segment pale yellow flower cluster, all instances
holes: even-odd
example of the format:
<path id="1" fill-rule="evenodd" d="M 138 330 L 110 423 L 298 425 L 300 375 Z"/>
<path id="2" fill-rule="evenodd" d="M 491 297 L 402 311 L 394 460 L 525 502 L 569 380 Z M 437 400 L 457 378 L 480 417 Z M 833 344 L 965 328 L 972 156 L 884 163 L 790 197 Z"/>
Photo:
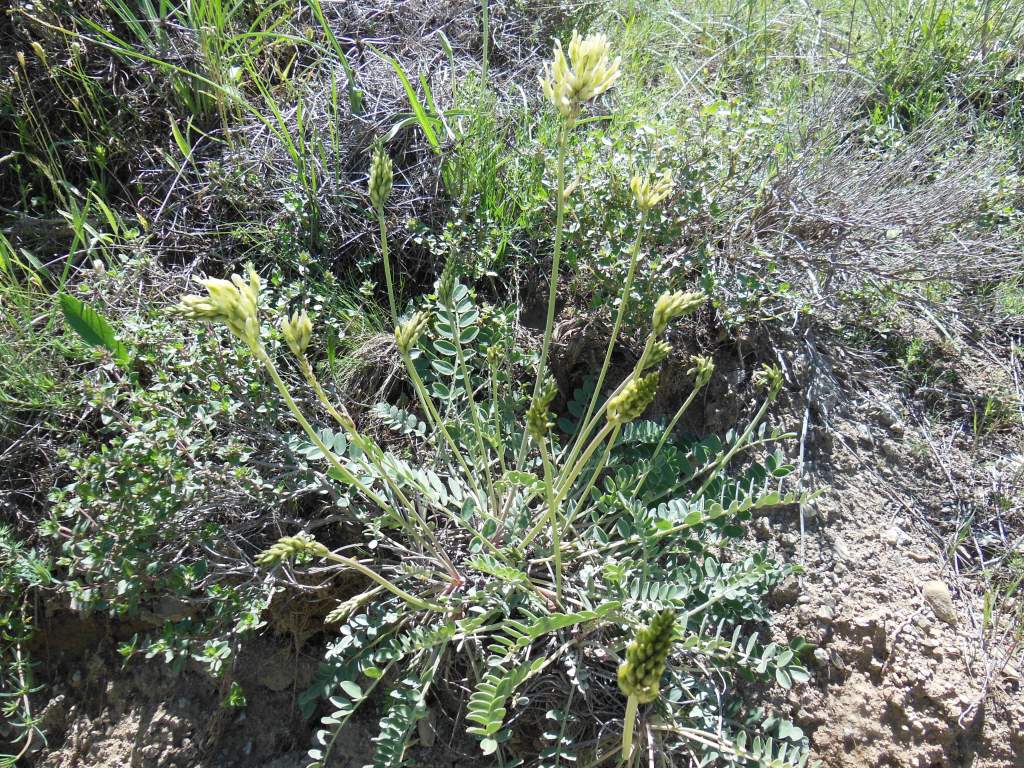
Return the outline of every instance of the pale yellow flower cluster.
<path id="1" fill-rule="evenodd" d="M 610 46 L 606 36 L 602 34 L 589 35 L 583 39 L 575 30 L 568 48 L 568 61 L 559 40 L 555 42 L 553 61 L 548 64 L 544 76 L 539 79 L 545 96 L 565 117 L 575 116 L 581 104 L 602 94 L 612 87 L 620 75 L 620 57 L 609 60 Z"/>
<path id="2" fill-rule="evenodd" d="M 690 358 L 694 366 L 686 372 L 695 378 L 695 387 L 699 388 L 704 386 L 710 379 L 713 373 L 715 366 L 713 361 L 710 357 L 702 355 L 695 355 Z"/>
<path id="3" fill-rule="evenodd" d="M 781 368 L 776 365 L 766 364 L 753 375 L 753 383 L 759 388 L 768 390 L 773 395 L 778 393 L 784 382 L 784 377 Z"/>
<path id="4" fill-rule="evenodd" d="M 673 184 L 671 172 L 667 170 L 656 176 L 649 176 L 644 177 L 634 176 L 630 184 L 637 206 L 642 211 L 648 211 L 652 209 L 668 197 L 672 190 Z"/>
<path id="5" fill-rule="evenodd" d="M 669 323 L 676 318 L 692 312 L 704 304 L 706 300 L 703 294 L 698 292 L 677 292 L 663 294 L 656 302 L 652 318 L 652 331 L 655 336 L 660 336 L 666 329 Z"/>
<path id="6" fill-rule="evenodd" d="M 369 180 L 369 193 L 371 204 L 375 210 L 381 211 L 391 192 L 393 184 L 393 166 L 390 158 L 379 146 L 375 151 L 372 159 Z"/>
<path id="7" fill-rule="evenodd" d="M 421 311 L 417 311 L 411 318 L 404 323 L 399 324 L 395 331 L 396 344 L 399 351 L 402 355 L 406 355 L 415 345 L 430 319 L 429 313 Z"/>
<path id="8" fill-rule="evenodd" d="M 329 549 L 305 533 L 301 533 L 295 536 L 288 536 L 280 538 L 277 542 L 256 557 L 255 562 L 262 566 L 271 566 L 276 565 L 283 561 L 292 559 L 300 555 L 307 554 L 314 556 L 323 556 L 329 553 Z"/>
<path id="9" fill-rule="evenodd" d="M 533 400 L 527 412 L 527 430 L 531 437 L 539 444 L 543 441 L 545 436 L 554 423 L 551 419 L 552 415 L 548 408 L 558 391 L 555 381 L 549 377 Z"/>
<path id="10" fill-rule="evenodd" d="M 261 287 L 259 277 L 250 264 L 247 269 L 248 280 L 237 274 L 233 274 L 230 280 L 211 278 L 204 279 L 199 282 L 209 291 L 207 296 L 185 295 L 175 309 L 183 315 L 190 318 L 202 318 L 222 322 L 240 339 L 251 347 L 259 345 L 260 333 L 258 314 L 258 303 Z"/>
<path id="11" fill-rule="evenodd" d="M 298 358 L 303 356 L 310 342 L 312 333 L 312 323 L 307 313 L 303 309 L 302 313 L 294 312 L 289 319 L 287 315 L 282 318 L 280 325 L 282 335 L 293 354 Z"/>
<path id="12" fill-rule="evenodd" d="M 646 376 L 630 380 L 619 394 L 610 398 L 607 404 L 607 421 L 614 426 L 621 426 L 638 418 L 650 404 L 656 393 L 660 377 L 658 373 L 653 373 Z"/>

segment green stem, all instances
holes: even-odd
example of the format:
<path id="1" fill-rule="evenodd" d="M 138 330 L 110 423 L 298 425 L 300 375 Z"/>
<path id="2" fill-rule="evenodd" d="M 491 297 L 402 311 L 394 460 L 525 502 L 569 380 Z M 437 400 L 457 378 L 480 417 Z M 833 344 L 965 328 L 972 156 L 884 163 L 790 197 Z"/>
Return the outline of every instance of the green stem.
<path id="1" fill-rule="evenodd" d="M 641 374 L 644 369 L 648 357 L 653 347 L 654 337 L 649 336 L 639 359 L 630 374 L 622 381 L 602 404 L 593 415 L 588 423 L 581 422 L 578 434 L 566 464 L 573 464 L 582 446 L 606 411 L 608 402 L 621 393 L 630 382 Z"/>
<path id="2" fill-rule="evenodd" d="M 601 389 L 604 383 L 608 371 L 615 346 L 628 306 L 635 275 L 638 257 L 648 217 L 648 211 L 644 210 L 641 214 L 639 228 L 631 249 L 629 266 L 620 299 L 620 305 L 613 326 L 600 372 L 585 415 L 580 423 L 584 425 L 589 423 L 600 396 Z M 581 432 L 579 438 L 584 439 Z"/>
<path id="3" fill-rule="evenodd" d="M 493 411 L 493 416 L 495 435 L 495 449 L 497 454 L 502 475 L 507 474 L 507 468 L 505 460 L 505 445 L 502 437 L 501 410 L 499 403 L 498 392 L 498 386 L 496 366 L 490 365 L 491 400 Z"/>
<path id="4" fill-rule="evenodd" d="M 329 551 L 325 556 L 329 560 L 345 565 L 358 571 L 408 603 L 414 607 L 424 610 L 443 612 L 444 608 L 436 604 L 421 599 L 401 589 L 384 577 L 355 560 Z"/>
<path id="5" fill-rule="evenodd" d="M 384 268 L 392 325 L 397 328 L 398 322 L 398 318 L 396 300 L 390 263 L 386 223 L 384 214 L 382 209 L 377 211 Z"/>
<path id="6" fill-rule="evenodd" d="M 574 122 L 573 118 L 569 117 L 562 122 L 559 133 L 556 171 L 557 175 L 556 186 L 556 218 L 553 247 L 552 268 L 549 286 L 546 320 L 541 355 L 534 392 L 534 398 L 539 393 L 541 384 L 544 380 L 554 320 L 563 235 L 565 200 L 565 159 L 568 136 Z"/>
<path id="7" fill-rule="evenodd" d="M 557 507 L 561 505 L 579 474 L 584 468 L 596 449 L 607 435 L 615 428 L 607 423 L 600 433 L 594 439 L 588 448 L 585 454 L 566 477 L 564 481 L 558 485 L 553 504 Z M 547 520 L 547 515 L 541 515 L 516 547 L 520 552 L 524 552 L 528 544 L 539 534 Z"/>
<path id="8" fill-rule="evenodd" d="M 628 762 L 632 749 L 634 730 L 637 717 L 638 707 L 639 702 L 636 696 L 630 695 L 628 698 L 624 716 L 623 728 L 622 751 L 622 763 L 624 764 Z"/>
<path id="9" fill-rule="evenodd" d="M 359 481 L 348 469 L 343 466 L 333 452 L 324 443 L 297 406 L 287 387 L 281 378 L 273 362 L 261 345 L 252 349 L 254 354 L 264 365 L 283 400 L 293 416 L 311 441 L 323 454 L 329 463 L 337 472 L 341 480 L 355 487 L 384 511 L 390 514 L 397 514 L 391 505 Z"/>
<path id="10" fill-rule="evenodd" d="M 620 427 L 616 427 L 613 431 L 612 435 L 605 447 L 604 451 L 590 479 L 579 496 L 575 507 L 566 524 L 570 527 L 577 520 L 587 505 L 590 493 L 606 465 L 613 447 L 620 431 Z"/>
<path id="11" fill-rule="evenodd" d="M 586 466 L 593 454 L 607 436 L 614 430 L 617 436 L 619 428 L 607 422 L 593 439 L 583 453 L 560 482 L 557 498 L 559 502 L 568 494 L 578 476 Z"/>
<path id="12" fill-rule="evenodd" d="M 542 383 L 546 376 L 547 362 L 554 319 L 563 234 L 565 199 L 565 160 L 568 135 L 575 122 L 575 115 L 570 115 L 561 122 L 559 131 L 556 170 L 556 222 L 554 236 L 551 279 L 550 278 L 545 330 L 533 394 L 534 399 L 538 396 Z M 521 470 L 525 460 L 529 441 L 527 432 L 524 430 L 515 466 L 517 470 Z M 508 501 L 511 502 L 512 488 Z"/>
<path id="13" fill-rule="evenodd" d="M 560 548 L 560 525 L 558 517 L 558 504 L 554 498 L 553 477 L 552 468 L 545 441 L 541 439 L 540 448 L 544 471 L 548 510 L 547 518 L 551 529 L 552 546 L 555 568 L 556 601 L 560 606 L 562 602 L 562 565 Z"/>
<path id="14" fill-rule="evenodd" d="M 489 39 L 490 35 L 489 12 L 489 0 L 482 0 L 482 66 L 481 77 L 484 84 L 486 84 L 488 79 L 489 59 Z"/>
<path id="15" fill-rule="evenodd" d="M 756 426 L 763 418 L 772 402 L 776 399 L 777 390 L 771 390 L 759 410 L 751 420 L 742 434 L 736 441 L 727 453 L 722 456 L 713 466 L 707 477 L 695 494 L 693 498 L 700 498 L 720 472 L 724 468 L 737 452 L 743 448 Z"/>
<path id="16" fill-rule="evenodd" d="M 480 487 L 477 483 L 474 475 L 460 450 L 448 431 L 427 392 L 425 386 L 408 354 L 404 352 L 401 356 L 412 381 L 421 404 L 436 427 L 441 433 L 453 454 L 456 458 L 479 501 L 483 499 Z"/>
<path id="17" fill-rule="evenodd" d="M 461 372 L 476 439 L 479 466 L 483 467 L 492 508 L 497 512 L 498 502 L 495 492 L 488 454 L 485 447 L 484 434 L 472 385 L 461 342 L 461 330 L 458 320 L 458 315 L 449 295 L 448 300 L 448 307 L 453 333 L 453 340 L 456 351 L 457 359 Z"/>
<path id="18" fill-rule="evenodd" d="M 343 414 L 331 403 L 314 372 L 307 358 L 303 355 L 298 360 L 300 371 L 324 407 L 349 436 L 352 441 L 362 451 L 365 467 L 371 462 L 381 477 L 430 540 L 430 547 L 444 563 L 450 574 L 457 574 L 455 567 L 439 543 L 433 530 L 419 512 L 416 507 L 406 496 L 391 474 L 378 460 L 381 453 L 379 446 L 359 432 L 350 416 Z"/>
<path id="19" fill-rule="evenodd" d="M 657 445 L 649 460 L 649 465 L 642 475 L 632 494 L 634 498 L 639 497 L 640 492 L 645 484 L 656 460 L 680 419 L 692 403 L 703 385 L 693 388 L 688 397 L 678 409 L 669 423 L 664 429 Z"/>

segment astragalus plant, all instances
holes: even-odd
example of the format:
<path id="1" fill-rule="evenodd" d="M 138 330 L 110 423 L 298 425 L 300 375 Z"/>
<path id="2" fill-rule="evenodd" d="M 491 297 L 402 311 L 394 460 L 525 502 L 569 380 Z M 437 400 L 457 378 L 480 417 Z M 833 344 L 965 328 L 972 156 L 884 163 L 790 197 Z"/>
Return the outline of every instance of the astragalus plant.
<path id="1" fill-rule="evenodd" d="M 643 235 L 648 213 L 671 197 L 672 181 L 666 174 L 646 173 L 632 182 L 640 233 L 628 249 L 629 268 L 604 361 L 593 386 L 574 394 L 568 428 L 555 430 L 557 389 L 548 370 L 567 189 L 564 170 L 569 137 L 588 102 L 613 86 L 619 73 L 604 36 L 573 37 L 566 56 L 559 45 L 541 83 L 561 122 L 556 163 L 554 254 L 546 324 L 538 356 L 516 344 L 512 312 L 479 305 L 451 267 L 444 270 L 434 293 L 398 312 L 383 215 L 392 181 L 390 163 L 378 148 L 370 176 L 369 198 L 379 219 L 396 349 L 407 374 L 410 409 L 382 402 L 373 415 L 407 438 L 386 449 L 324 391 L 307 354 L 318 332 L 304 311 L 281 317 L 276 334 L 267 330 L 260 315 L 261 287 L 257 274 L 204 281 L 209 295 L 184 297 L 181 313 L 225 324 L 261 363 L 310 443 L 308 455 L 324 463 L 344 506 L 363 530 L 363 543 L 331 551 L 329 534 L 295 531 L 259 555 L 267 567 L 293 567 L 317 560 L 362 574 L 365 586 L 327 616 L 341 628 L 304 703 L 311 712 L 321 696 L 331 706 L 310 757 L 325 766 L 342 726 L 373 693 L 382 710 L 373 766 L 415 765 L 407 750 L 437 727 L 448 740 L 454 727 L 477 739 L 487 765 L 709 764 L 802 765 L 808 758 L 800 730 L 745 705 L 736 688 L 739 676 L 790 683 L 807 677 L 794 648 L 760 643 L 750 625 L 764 619 L 763 595 L 789 571 L 742 543 L 745 522 L 755 509 L 796 501 L 780 485 L 792 467 L 764 446 L 773 440 L 761 422 L 783 383 L 777 368 L 758 373 L 763 395 L 749 424 L 724 439 L 685 440 L 675 433 L 680 419 L 714 373 L 710 358 L 693 357 L 692 390 L 667 421 L 643 420 L 671 349 L 663 338 L 670 324 L 705 303 L 700 293 L 666 293 L 656 301 L 646 341 L 628 375 L 605 387 L 637 270 L 643 269 Z M 307 416 L 278 369 L 282 338 L 313 395 Z M 313 424 L 333 418 L 334 430 Z"/>

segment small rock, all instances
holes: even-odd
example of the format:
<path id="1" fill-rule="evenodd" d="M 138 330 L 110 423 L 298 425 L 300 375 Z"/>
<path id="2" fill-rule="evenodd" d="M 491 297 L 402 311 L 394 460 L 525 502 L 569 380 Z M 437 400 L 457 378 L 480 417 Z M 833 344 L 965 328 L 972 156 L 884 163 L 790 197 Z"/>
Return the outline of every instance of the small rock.
<path id="1" fill-rule="evenodd" d="M 425 716 L 418 721 L 417 725 L 420 744 L 427 748 L 431 748 L 434 744 L 436 739 L 435 722 L 436 718 L 433 710 L 428 708 Z"/>
<path id="2" fill-rule="evenodd" d="M 834 609 L 826 605 L 822 605 L 818 610 L 816 616 L 819 620 L 829 623 L 831 623 L 835 617 Z"/>
<path id="3" fill-rule="evenodd" d="M 876 413 L 876 417 L 879 423 L 883 426 L 890 427 L 896 420 L 896 416 L 889 408 L 879 407 Z"/>
<path id="4" fill-rule="evenodd" d="M 906 554 L 913 560 L 920 563 L 924 563 L 931 562 L 933 558 L 930 553 L 915 550 L 911 550 Z"/>
<path id="5" fill-rule="evenodd" d="M 276 653 L 265 659 L 258 669 L 256 677 L 258 683 L 273 691 L 282 691 L 292 686 L 295 680 L 295 662 L 287 648 L 282 648 Z"/>
<path id="6" fill-rule="evenodd" d="M 770 600 L 773 606 L 779 606 L 790 605 L 796 602 L 803 595 L 801 595 L 799 582 L 795 576 L 790 575 L 774 589 L 770 596 Z"/>
<path id="7" fill-rule="evenodd" d="M 940 580 L 933 580 L 924 584 L 922 591 L 925 600 L 932 610 L 937 618 L 952 626 L 956 626 L 958 622 L 957 613 L 948 586 Z"/>
<path id="8" fill-rule="evenodd" d="M 890 527 L 883 531 L 881 535 L 881 539 L 888 544 L 895 546 L 899 544 L 902 534 L 902 533 L 897 527 Z"/>
<path id="9" fill-rule="evenodd" d="M 849 547 L 840 539 L 837 538 L 833 543 L 832 548 L 835 555 L 840 559 L 845 561 L 851 559 L 851 555 Z"/>
<path id="10" fill-rule="evenodd" d="M 887 458 L 894 461 L 898 459 L 901 453 L 899 445 L 893 440 L 886 439 L 882 441 L 880 448 L 882 454 Z"/>
<path id="11" fill-rule="evenodd" d="M 827 650 L 819 647 L 813 651 L 813 657 L 819 666 L 823 668 L 829 666 L 830 657 Z"/>

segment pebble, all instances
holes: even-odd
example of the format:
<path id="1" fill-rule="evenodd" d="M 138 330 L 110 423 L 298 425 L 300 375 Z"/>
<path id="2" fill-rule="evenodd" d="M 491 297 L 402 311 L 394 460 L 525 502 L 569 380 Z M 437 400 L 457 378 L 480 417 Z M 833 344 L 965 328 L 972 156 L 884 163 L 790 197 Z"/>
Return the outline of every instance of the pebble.
<path id="1" fill-rule="evenodd" d="M 813 657 L 820 667 L 827 667 L 831 658 L 827 650 L 819 647 L 813 651 Z"/>
<path id="2" fill-rule="evenodd" d="M 819 620 L 830 623 L 834 619 L 835 615 L 834 609 L 826 605 L 822 605 L 817 612 L 816 616 Z"/>
<path id="3" fill-rule="evenodd" d="M 899 544 L 902 533 L 897 527 L 890 527 L 883 531 L 881 535 L 882 540 L 887 543 L 894 546 Z"/>
<path id="4" fill-rule="evenodd" d="M 887 458 L 894 460 L 898 459 L 901 453 L 899 445 L 893 440 L 886 439 L 882 441 L 880 448 L 882 454 Z"/>
<path id="5" fill-rule="evenodd" d="M 890 409 L 879 407 L 876 412 L 876 416 L 879 423 L 883 426 L 890 427 L 896 420 L 896 416 Z"/>
<path id="6" fill-rule="evenodd" d="M 833 551 L 836 556 L 844 560 L 850 560 L 850 551 L 847 545 L 841 540 L 837 538 L 833 543 Z"/>
<path id="7" fill-rule="evenodd" d="M 947 585 L 940 580 L 933 580 L 924 584 L 922 590 L 924 598 L 937 618 L 952 626 L 956 626 L 958 622 L 957 612 Z"/>

